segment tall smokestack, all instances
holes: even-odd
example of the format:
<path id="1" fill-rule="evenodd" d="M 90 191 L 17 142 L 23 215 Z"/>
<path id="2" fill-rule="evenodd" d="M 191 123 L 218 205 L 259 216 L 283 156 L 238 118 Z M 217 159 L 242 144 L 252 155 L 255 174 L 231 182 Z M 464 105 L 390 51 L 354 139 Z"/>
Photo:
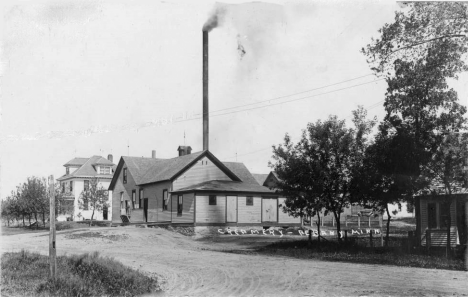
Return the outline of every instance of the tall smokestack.
<path id="1" fill-rule="evenodd" d="M 208 78 L 209 80 L 208 71 L 208 31 L 204 30 L 203 31 L 203 86 L 203 150 L 209 150 L 209 120 L 208 91 L 209 93 L 208 86 Z"/>

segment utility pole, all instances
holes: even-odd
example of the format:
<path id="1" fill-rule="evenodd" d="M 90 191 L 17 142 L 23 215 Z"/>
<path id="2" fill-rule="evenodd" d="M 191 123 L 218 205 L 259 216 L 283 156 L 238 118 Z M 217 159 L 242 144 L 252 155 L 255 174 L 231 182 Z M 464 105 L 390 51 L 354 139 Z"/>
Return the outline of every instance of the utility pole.
<path id="1" fill-rule="evenodd" d="M 50 276 L 55 282 L 56 278 L 56 239 L 55 216 L 55 190 L 54 179 L 53 175 L 49 175 L 49 187 L 50 209 L 50 220 L 49 218 L 50 223 L 49 246 L 49 256 L 50 272 Z"/>

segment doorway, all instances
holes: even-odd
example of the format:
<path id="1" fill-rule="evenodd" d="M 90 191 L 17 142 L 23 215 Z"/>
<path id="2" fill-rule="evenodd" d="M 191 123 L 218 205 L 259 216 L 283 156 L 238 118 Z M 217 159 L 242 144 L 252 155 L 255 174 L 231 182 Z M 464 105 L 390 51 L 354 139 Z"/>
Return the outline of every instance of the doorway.
<path id="1" fill-rule="evenodd" d="M 265 222 L 277 222 L 277 212 L 278 206 L 277 199 L 273 198 L 262 198 L 262 221 Z"/>
<path id="2" fill-rule="evenodd" d="M 108 220 L 108 210 L 107 206 L 104 206 L 103 209 L 103 220 Z"/>
<path id="3" fill-rule="evenodd" d="M 233 222 L 233 223 L 237 222 L 237 196 L 227 196 L 226 199 L 226 222 Z"/>
<path id="4" fill-rule="evenodd" d="M 148 198 L 144 198 L 143 201 L 144 201 L 143 206 L 144 218 L 145 222 L 148 222 Z"/>

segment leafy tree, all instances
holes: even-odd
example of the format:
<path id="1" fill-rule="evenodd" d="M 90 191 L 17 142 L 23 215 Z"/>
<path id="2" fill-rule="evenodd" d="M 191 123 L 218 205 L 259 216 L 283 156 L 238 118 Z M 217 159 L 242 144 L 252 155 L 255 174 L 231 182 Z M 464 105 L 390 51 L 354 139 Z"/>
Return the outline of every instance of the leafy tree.
<path id="1" fill-rule="evenodd" d="M 442 67 L 448 72 L 452 72 L 451 76 L 458 72 L 467 70 L 467 66 L 463 58 L 467 52 L 468 44 L 467 40 L 468 34 L 468 4 L 461 2 L 412 2 L 402 11 L 397 11 L 394 22 L 383 26 L 379 31 L 380 37 L 372 41 L 362 52 L 367 56 L 368 62 L 376 73 L 383 73 L 387 75 L 391 75 L 395 61 L 415 62 L 421 57 L 430 55 L 435 52 L 453 57 L 449 62 Z"/>
<path id="2" fill-rule="evenodd" d="M 376 122 L 366 120 L 366 111 L 361 107 L 353 112 L 355 129 L 347 128 L 344 120 L 338 120 L 336 116 L 331 116 L 324 122 L 309 123 L 307 129 L 303 131 L 301 140 L 295 145 L 291 143 L 288 135 L 286 135 L 284 144 L 273 148 L 273 158 L 276 162 L 270 165 L 277 174 L 280 180 L 277 188 L 286 195 L 286 211 L 294 216 L 319 214 L 323 208 L 325 216 L 329 212 L 333 214 L 337 223 L 337 232 L 338 240 L 341 241 L 340 234 L 341 229 L 340 222 L 341 212 L 354 201 L 353 195 L 356 191 L 353 175 L 357 173 L 362 166 L 364 152 L 368 142 L 367 137 Z"/>
<path id="3" fill-rule="evenodd" d="M 91 227 L 95 211 L 103 211 L 104 207 L 108 207 L 108 192 L 103 186 L 99 184 L 99 179 L 95 177 L 91 179 L 89 183 L 89 187 L 84 189 L 80 195 L 79 203 L 81 208 L 86 210 L 90 208 L 92 209 L 92 213 L 90 223 Z"/>

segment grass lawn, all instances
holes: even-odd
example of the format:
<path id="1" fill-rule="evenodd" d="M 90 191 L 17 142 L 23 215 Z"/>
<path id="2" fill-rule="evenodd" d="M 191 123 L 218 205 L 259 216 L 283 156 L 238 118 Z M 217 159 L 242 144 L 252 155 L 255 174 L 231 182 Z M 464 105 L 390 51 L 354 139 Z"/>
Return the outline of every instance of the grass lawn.
<path id="1" fill-rule="evenodd" d="M 150 293 L 154 294 L 160 291 L 157 279 L 134 270 L 110 258 L 101 257 L 96 253 L 77 256 L 57 256 L 57 278 L 55 282 L 48 278 L 49 270 L 48 257 L 35 253 L 22 251 L 17 253 L 6 253 L 2 255 L 1 262 L 2 273 L 1 280 L 1 296 L 8 296 L 123 296 L 135 296 Z"/>
<path id="2" fill-rule="evenodd" d="M 49 223 L 46 223 L 44 228 L 42 221 L 38 226 L 30 227 L 23 227 L 22 225 L 9 227 L 7 226 L 1 226 L 1 235 L 4 236 L 20 234 L 31 233 L 44 232 L 49 231 Z M 99 221 L 93 221 L 93 226 L 89 227 L 89 221 L 64 221 L 62 222 L 56 222 L 56 230 L 58 231 L 70 229 L 89 228 L 109 227 L 109 222 Z"/>
<path id="3" fill-rule="evenodd" d="M 443 253 L 439 253 L 438 255 L 412 254 L 407 253 L 401 248 L 366 247 L 358 244 L 356 241 L 339 244 L 334 240 L 323 241 L 319 244 L 316 239 L 312 241 L 311 247 L 308 247 L 308 243 L 307 239 L 293 241 L 284 241 L 271 244 L 256 250 L 261 254 L 285 256 L 304 259 L 315 259 L 327 261 L 338 261 L 358 263 L 402 266 L 454 270 L 458 270 L 462 271 L 466 270 L 464 262 L 462 257 L 450 259 L 446 259 Z"/>

